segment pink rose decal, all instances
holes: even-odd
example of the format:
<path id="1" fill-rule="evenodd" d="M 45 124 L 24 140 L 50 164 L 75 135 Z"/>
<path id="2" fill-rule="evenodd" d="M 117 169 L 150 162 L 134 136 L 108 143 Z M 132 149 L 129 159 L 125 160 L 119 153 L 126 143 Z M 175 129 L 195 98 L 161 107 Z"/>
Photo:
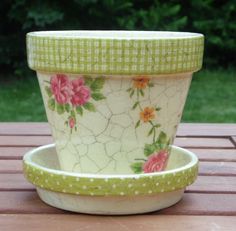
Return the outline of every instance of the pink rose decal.
<path id="1" fill-rule="evenodd" d="M 71 129 L 74 128 L 75 124 L 75 118 L 74 117 L 70 117 L 69 120 L 69 126 Z"/>
<path id="2" fill-rule="evenodd" d="M 70 101 L 70 97 L 71 87 L 70 83 L 66 75 L 60 74 L 58 74 L 51 77 L 51 83 L 50 81 L 51 87 L 51 91 L 54 96 L 57 103 L 61 104 L 65 104 L 69 102 Z"/>
<path id="3" fill-rule="evenodd" d="M 161 150 L 160 152 L 156 153 L 153 154 L 149 156 L 147 161 L 144 163 L 143 168 L 144 173 L 148 173 L 162 171 L 166 167 L 168 156 L 168 152 L 165 150 Z"/>
<path id="4" fill-rule="evenodd" d="M 107 98 L 103 95 L 102 91 L 105 80 L 103 77 L 97 77 L 87 76 L 85 77 L 80 75 L 75 78 L 69 75 L 61 74 L 55 74 L 51 76 L 50 82 L 45 80 L 45 92 L 48 97 L 47 105 L 50 110 L 60 115 L 66 114 L 67 118 L 64 123 L 69 129 L 70 127 L 70 132 L 77 131 L 78 128 L 77 121 L 79 121 L 78 116 L 82 117 L 85 111 L 90 112 L 95 112 L 96 110 L 94 103 L 101 100 Z"/>
<path id="5" fill-rule="evenodd" d="M 91 95 L 90 90 L 86 85 L 85 87 L 84 80 L 82 78 L 78 78 L 71 81 L 72 90 L 72 94 L 71 99 L 70 101 L 73 106 L 79 106 L 83 105 L 89 101 Z"/>

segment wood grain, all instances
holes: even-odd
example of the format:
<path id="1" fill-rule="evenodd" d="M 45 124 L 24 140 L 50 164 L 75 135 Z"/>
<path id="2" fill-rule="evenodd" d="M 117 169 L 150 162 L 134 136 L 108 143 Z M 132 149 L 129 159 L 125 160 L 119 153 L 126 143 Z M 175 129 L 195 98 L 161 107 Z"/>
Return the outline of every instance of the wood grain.
<path id="1" fill-rule="evenodd" d="M 231 142 L 229 138 L 207 138 L 197 137 L 192 138 L 192 137 L 189 138 L 185 137 L 179 138 L 177 137 L 174 142 L 174 146 L 175 145 L 186 148 L 234 148 L 234 144 Z"/>
<path id="2" fill-rule="evenodd" d="M 221 162 L 236 162 L 236 149 L 219 149 L 213 148 L 215 149 L 193 148 L 189 148 L 189 150 L 196 154 L 200 160 L 200 161 Z"/>
<path id="3" fill-rule="evenodd" d="M 236 176 L 236 162 L 200 162 L 199 167 L 199 175 L 203 175 L 220 176 Z"/>
<path id="4" fill-rule="evenodd" d="M 183 215 L 236 215 L 236 194 L 212 194 L 190 193 L 186 193 L 181 201 L 177 204 L 172 207 L 158 211 L 152 214 L 160 214 Z M 18 213 L 23 213 L 27 214 L 32 213 L 63 213 L 63 211 L 52 207 L 47 205 L 39 199 L 38 195 L 34 192 L 28 191 L 7 191 L 9 192 L 2 191 L 0 194 L 0 213 L 7 213 L 11 214 Z"/>
<path id="5" fill-rule="evenodd" d="M 176 216 L 172 215 L 160 216 L 156 216 L 155 219 L 152 215 L 118 216 L 100 216 L 78 215 L 69 215 L 51 214 L 50 216 L 46 215 L 36 215 L 28 214 L 26 215 L 18 214 L 8 215 L 4 214 L 0 216 L 0 223 L 3 230 L 6 231 L 20 230 L 29 231 L 55 230 L 60 231 L 83 231 L 87 230 L 110 231 L 133 231 L 131 230 L 140 231 L 158 231 L 156 230 L 167 231 L 173 230 L 180 231 L 185 230 L 198 231 L 220 230 L 235 231 L 236 221 L 235 217 L 223 216 Z"/>
<path id="6" fill-rule="evenodd" d="M 0 174 L 3 173 L 22 173 L 22 160 L 0 160 Z"/>
<path id="7" fill-rule="evenodd" d="M 22 159 L 23 155 L 30 150 L 34 149 L 36 147 L 0 147 L 0 160 L 2 159 L 3 161 L 3 159 L 7 160 L 14 159 Z"/>
<path id="8" fill-rule="evenodd" d="M 227 177 L 223 176 L 198 176 L 197 181 L 196 179 L 195 183 L 188 187 L 187 188 L 186 192 L 189 193 L 211 193 L 224 194 L 229 193 L 236 194 L 236 177 L 232 177 L 228 176 Z"/>
<path id="9" fill-rule="evenodd" d="M 53 143 L 53 140 L 51 136 L 25 136 L 21 135 L 23 136 L 0 136 L 0 146 L 7 147 L 7 146 L 14 147 L 24 147 L 26 146 L 35 147 L 48 144 Z"/>

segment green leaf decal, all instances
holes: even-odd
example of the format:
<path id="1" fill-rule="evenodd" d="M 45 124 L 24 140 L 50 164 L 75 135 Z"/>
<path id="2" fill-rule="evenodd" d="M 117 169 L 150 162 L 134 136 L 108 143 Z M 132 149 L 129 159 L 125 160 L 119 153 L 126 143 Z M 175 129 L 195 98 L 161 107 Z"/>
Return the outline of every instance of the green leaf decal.
<path id="1" fill-rule="evenodd" d="M 144 93 L 142 89 L 140 89 L 141 96 L 144 96 Z"/>
<path id="2" fill-rule="evenodd" d="M 51 88 L 48 86 L 46 86 L 45 89 L 46 92 L 49 97 L 53 96 L 52 95 Z"/>
<path id="3" fill-rule="evenodd" d="M 58 113 L 59 114 L 63 114 L 65 112 L 65 108 L 64 105 L 60 104 L 56 104 L 56 109 Z"/>
<path id="4" fill-rule="evenodd" d="M 162 131 L 161 131 L 158 137 L 158 141 L 157 139 L 158 144 L 163 144 L 167 143 L 167 135 Z"/>
<path id="5" fill-rule="evenodd" d="M 78 114 L 82 116 L 83 114 L 83 108 L 81 106 L 77 106 L 79 107 L 76 107 L 76 111 Z"/>
<path id="6" fill-rule="evenodd" d="M 141 162 L 135 162 L 137 163 L 132 163 L 130 166 L 134 173 L 142 173 L 143 169 L 142 170 L 143 163 Z"/>
<path id="7" fill-rule="evenodd" d="M 71 111 L 70 110 L 70 104 L 67 103 L 65 106 L 66 113 L 67 112 Z"/>
<path id="8" fill-rule="evenodd" d="M 131 99 L 134 94 L 134 90 L 133 88 L 130 92 L 130 98 L 131 96 Z"/>
<path id="9" fill-rule="evenodd" d="M 153 127 L 149 130 L 148 135 L 149 137 L 154 131 L 155 127 Z"/>
<path id="10" fill-rule="evenodd" d="M 89 76 L 84 76 L 85 85 L 90 86 L 91 86 L 92 82 L 93 84 L 94 79 Z"/>
<path id="11" fill-rule="evenodd" d="M 93 112 L 97 111 L 95 109 L 95 107 L 92 103 L 88 102 L 82 106 L 84 107 L 84 108 L 89 111 Z"/>
<path id="12" fill-rule="evenodd" d="M 140 120 L 138 120 L 135 126 L 135 129 L 139 127 L 140 125 Z"/>
<path id="13" fill-rule="evenodd" d="M 98 77 L 100 78 L 95 78 L 93 82 L 90 87 L 91 87 L 91 90 L 94 91 L 100 91 L 103 87 L 105 81 L 104 77 Z"/>
<path id="14" fill-rule="evenodd" d="M 157 149 L 156 145 L 154 144 L 145 144 L 144 151 L 144 155 L 148 157 L 149 156 L 154 153 Z"/>
<path id="15" fill-rule="evenodd" d="M 132 108 L 133 110 L 138 106 L 139 102 L 137 101 L 133 106 Z"/>
<path id="16" fill-rule="evenodd" d="M 159 107 L 158 107 L 154 110 L 159 111 L 162 109 Z"/>
<path id="17" fill-rule="evenodd" d="M 94 100 L 97 101 L 102 100 L 106 98 L 102 93 L 94 92 L 96 93 L 92 93 L 92 95 L 91 95 Z"/>
<path id="18" fill-rule="evenodd" d="M 49 99 L 48 102 L 48 106 L 50 110 L 54 111 L 55 109 L 55 100 L 53 99 Z"/>

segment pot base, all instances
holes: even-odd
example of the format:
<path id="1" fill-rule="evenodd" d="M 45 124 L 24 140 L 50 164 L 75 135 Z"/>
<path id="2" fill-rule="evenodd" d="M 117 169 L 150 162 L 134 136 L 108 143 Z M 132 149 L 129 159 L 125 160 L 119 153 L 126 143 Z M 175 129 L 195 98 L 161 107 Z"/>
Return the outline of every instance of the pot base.
<path id="1" fill-rule="evenodd" d="M 177 203 L 183 197 L 184 189 L 174 191 L 170 192 L 160 193 L 154 195 L 148 196 L 94 196 L 76 195 L 65 193 L 56 192 L 44 189 L 37 187 L 38 194 L 43 201 L 48 204 L 52 206 L 57 208 L 74 212 L 84 213 L 89 214 L 112 215 L 118 215 L 137 214 L 151 212 L 166 208 Z"/>

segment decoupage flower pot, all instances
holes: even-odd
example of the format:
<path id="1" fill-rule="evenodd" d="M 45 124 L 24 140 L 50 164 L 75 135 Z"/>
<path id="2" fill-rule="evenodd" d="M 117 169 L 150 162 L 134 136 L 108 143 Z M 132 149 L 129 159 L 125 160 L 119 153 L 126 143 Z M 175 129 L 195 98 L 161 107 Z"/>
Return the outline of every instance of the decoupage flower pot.
<path id="1" fill-rule="evenodd" d="M 36 70 L 44 102 L 48 120 L 51 128 L 61 169 L 70 172 L 101 174 L 118 174 L 149 173 L 163 171 L 168 164 L 169 154 L 181 116 L 193 73 L 201 68 L 203 52 L 203 35 L 192 33 L 170 32 L 98 31 L 62 31 L 60 32 L 34 32 L 27 34 L 28 63 L 31 69 Z"/>

